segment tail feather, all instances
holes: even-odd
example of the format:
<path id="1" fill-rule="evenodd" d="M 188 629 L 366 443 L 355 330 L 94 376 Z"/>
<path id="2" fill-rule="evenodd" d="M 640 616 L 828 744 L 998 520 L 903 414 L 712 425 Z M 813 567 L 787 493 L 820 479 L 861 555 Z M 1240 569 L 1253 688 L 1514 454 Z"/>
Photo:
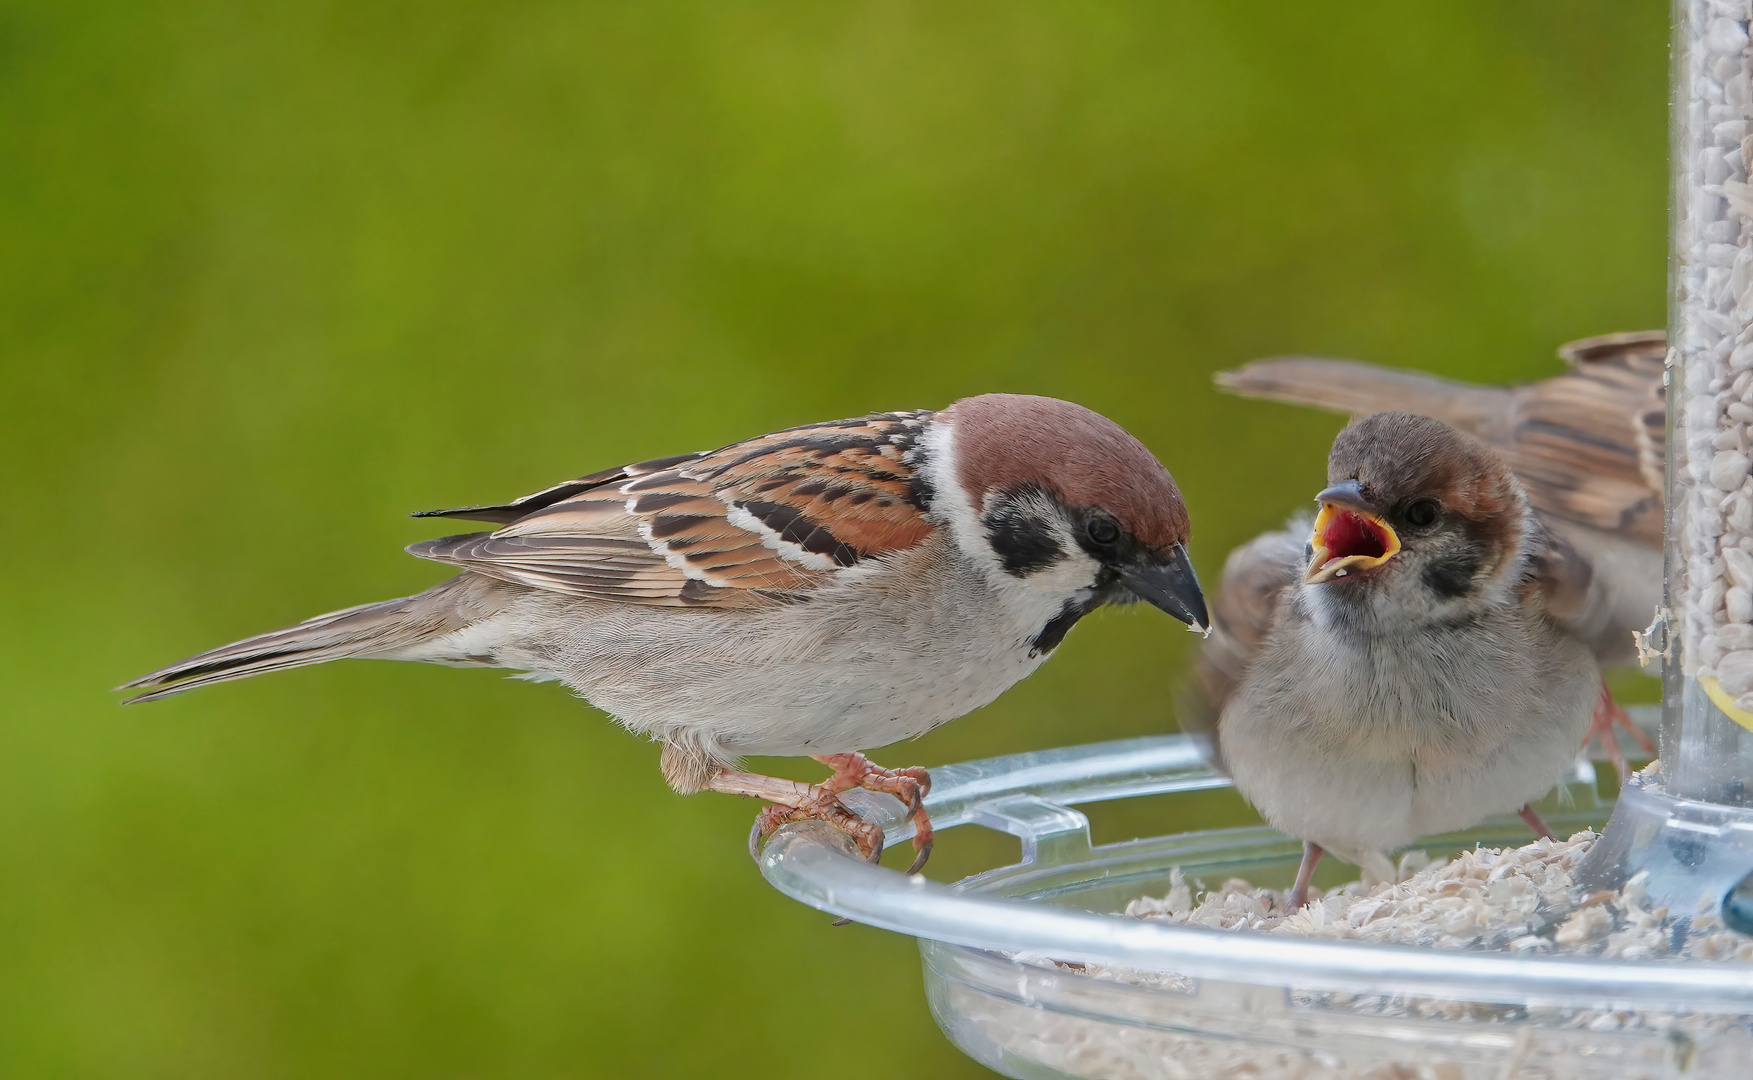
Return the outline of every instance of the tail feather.
<path id="1" fill-rule="evenodd" d="M 1284 357 L 1257 361 L 1236 370 L 1218 373 L 1214 379 L 1220 387 L 1244 397 L 1267 399 L 1356 415 L 1392 410 L 1410 412 L 1433 417 L 1490 440 L 1508 423 L 1512 399 L 1507 390 L 1450 381 L 1422 373 L 1375 367 L 1361 362 L 1308 357 Z"/>
<path id="2" fill-rule="evenodd" d="M 155 700 L 200 687 L 260 674 L 346 658 L 387 657 L 407 646 L 466 626 L 452 595 L 460 577 L 413 596 L 353 607 L 318 616 L 284 629 L 255 636 L 209 650 L 124 684 L 116 689 L 155 688 L 126 700 L 124 704 Z"/>

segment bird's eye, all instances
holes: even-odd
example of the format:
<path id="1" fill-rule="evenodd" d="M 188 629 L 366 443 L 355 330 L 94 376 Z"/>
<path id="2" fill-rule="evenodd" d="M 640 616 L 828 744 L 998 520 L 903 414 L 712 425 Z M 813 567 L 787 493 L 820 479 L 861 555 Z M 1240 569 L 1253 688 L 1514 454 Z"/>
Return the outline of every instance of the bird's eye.
<path id="1" fill-rule="evenodd" d="M 1439 515 L 1440 507 L 1438 503 L 1432 499 L 1425 498 L 1416 500 L 1409 504 L 1404 511 L 1404 518 L 1410 524 L 1416 527 L 1424 527 L 1433 523 Z"/>
<path id="2" fill-rule="evenodd" d="M 1106 517 L 1097 516 L 1090 519 L 1085 528 L 1086 534 L 1090 541 L 1096 544 L 1105 546 L 1114 543 L 1119 539 L 1120 531 L 1117 525 Z"/>

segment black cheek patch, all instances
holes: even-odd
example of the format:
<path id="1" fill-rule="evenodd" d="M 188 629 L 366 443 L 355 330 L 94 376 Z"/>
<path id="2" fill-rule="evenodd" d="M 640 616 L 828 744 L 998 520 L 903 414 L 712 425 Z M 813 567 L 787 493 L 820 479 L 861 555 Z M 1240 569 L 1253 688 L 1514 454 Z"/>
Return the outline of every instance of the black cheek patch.
<path id="1" fill-rule="evenodd" d="M 1483 562 L 1482 549 L 1476 541 L 1467 539 L 1460 542 L 1456 547 L 1425 567 L 1421 576 L 1426 586 L 1439 596 L 1449 599 L 1459 598 L 1473 592 L 1475 588 L 1474 579 Z"/>
<path id="2" fill-rule="evenodd" d="M 983 521 L 991 547 L 998 556 L 1005 572 L 1017 577 L 1025 577 L 1056 564 L 1064 554 L 1063 548 L 1045 521 L 1029 514 L 1014 506 L 1000 506 L 989 513 Z"/>

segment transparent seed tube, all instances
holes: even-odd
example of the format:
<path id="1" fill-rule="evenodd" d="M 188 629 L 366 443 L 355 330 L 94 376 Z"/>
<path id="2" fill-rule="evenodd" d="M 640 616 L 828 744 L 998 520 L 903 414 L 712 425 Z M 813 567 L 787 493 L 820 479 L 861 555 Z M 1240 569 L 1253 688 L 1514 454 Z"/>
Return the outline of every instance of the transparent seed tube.
<path id="1" fill-rule="evenodd" d="M 1670 631 L 1679 631 L 1670 648 L 1663 754 L 1665 787 L 1673 794 L 1733 805 L 1753 805 L 1753 715 L 1753 322 L 1753 186 L 1748 183 L 1753 147 L 1753 54 L 1749 49 L 1749 0 L 1679 0 L 1675 11 L 1671 300 L 1670 314 L 1668 592 Z"/>
<path id="2" fill-rule="evenodd" d="M 1641 874 L 1651 904 L 1712 909 L 1753 869 L 1753 185 L 1749 185 L 1753 147 L 1753 52 L 1748 31 L 1753 0 L 1676 0 L 1674 8 L 1670 297 L 1667 408 L 1666 604 L 1643 643 L 1645 655 L 1662 656 L 1664 691 L 1661 774 L 1636 777 L 1622 789 L 1612 820 L 1580 870 L 1585 886 L 1616 887 Z"/>

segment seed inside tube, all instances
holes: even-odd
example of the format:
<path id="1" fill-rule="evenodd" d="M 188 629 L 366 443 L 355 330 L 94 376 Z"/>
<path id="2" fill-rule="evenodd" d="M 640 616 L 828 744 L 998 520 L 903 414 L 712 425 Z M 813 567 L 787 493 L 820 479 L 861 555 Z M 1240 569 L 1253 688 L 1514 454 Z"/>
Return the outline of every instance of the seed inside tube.
<path id="1" fill-rule="evenodd" d="M 1753 261 L 1753 186 L 1747 183 L 1753 99 L 1750 77 L 1748 7 L 1745 2 L 1702 6 L 1697 1 L 1687 20 L 1697 36 L 1679 43 L 1692 70 L 1685 83 L 1694 101 L 1681 116 L 1681 150 L 1691 179 L 1679 205 L 1684 213 L 1676 278 L 1680 302 L 1672 337 L 1685 390 L 1669 450 L 1682 480 L 1675 493 L 1686 619 L 1681 620 L 1682 651 L 1688 674 L 1714 674 L 1732 641 L 1743 648 L 1753 629 L 1753 501 L 1748 485 L 1753 463 Z"/>

